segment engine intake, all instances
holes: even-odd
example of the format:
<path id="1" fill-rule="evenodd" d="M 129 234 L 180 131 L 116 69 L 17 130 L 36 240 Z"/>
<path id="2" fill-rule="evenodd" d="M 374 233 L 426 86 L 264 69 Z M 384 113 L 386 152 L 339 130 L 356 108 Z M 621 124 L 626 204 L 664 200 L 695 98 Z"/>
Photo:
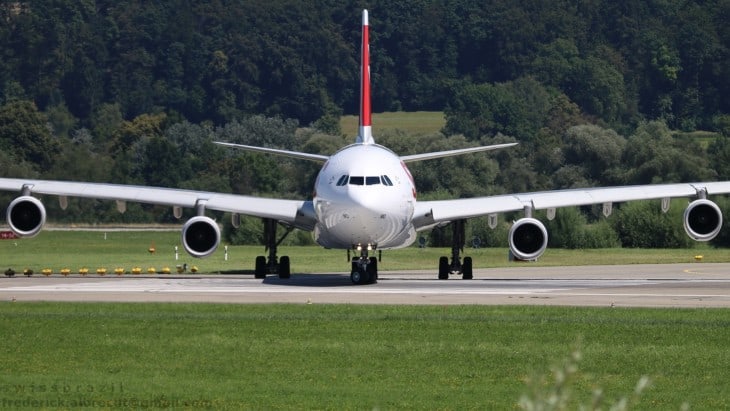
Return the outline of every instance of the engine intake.
<path id="1" fill-rule="evenodd" d="M 722 213 L 718 206 L 714 202 L 704 199 L 698 199 L 689 204 L 684 213 L 684 228 L 689 237 L 697 241 L 709 241 L 716 237 L 722 227 L 723 222 Z"/>
<path id="2" fill-rule="evenodd" d="M 12 201 L 7 209 L 7 221 L 12 231 L 19 237 L 32 237 L 38 234 L 41 230 L 46 220 L 46 211 L 44 206 L 37 198 L 30 196 L 21 196 Z"/>
<path id="3" fill-rule="evenodd" d="M 508 239 L 510 249 L 514 257 L 521 260 L 535 260 L 541 256 L 547 248 L 548 240 L 548 234 L 544 225 L 537 219 L 525 217 L 515 222 L 509 230 Z"/>
<path id="4" fill-rule="evenodd" d="M 196 216 L 187 221 L 184 225 L 182 231 L 182 242 L 185 249 L 191 256 L 199 258 L 206 257 L 213 253 L 217 248 L 221 239 L 220 229 L 216 222 L 210 218 L 205 216 Z"/>

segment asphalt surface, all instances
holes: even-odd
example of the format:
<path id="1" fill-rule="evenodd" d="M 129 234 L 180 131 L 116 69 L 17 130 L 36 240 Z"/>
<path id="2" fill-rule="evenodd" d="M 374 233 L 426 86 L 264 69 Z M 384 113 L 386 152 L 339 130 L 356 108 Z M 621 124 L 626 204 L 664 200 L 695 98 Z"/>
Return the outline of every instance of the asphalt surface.
<path id="1" fill-rule="evenodd" d="M 320 274 L 293 274 L 291 279 L 283 280 L 270 276 L 263 280 L 244 275 L 195 275 L 191 274 L 147 276 L 97 276 L 61 275 L 0 278 L 0 301 L 58 301 L 276 303 L 319 304 L 324 303 L 373 304 L 439 304 L 540 305 L 662 307 L 730 307 L 730 264 L 695 264 L 552 267 L 534 267 L 526 266 L 475 270 L 474 280 L 463 280 L 454 275 L 448 280 L 437 280 L 435 271 L 381 272 L 378 284 L 354 286 L 348 276 L 342 273 Z"/>

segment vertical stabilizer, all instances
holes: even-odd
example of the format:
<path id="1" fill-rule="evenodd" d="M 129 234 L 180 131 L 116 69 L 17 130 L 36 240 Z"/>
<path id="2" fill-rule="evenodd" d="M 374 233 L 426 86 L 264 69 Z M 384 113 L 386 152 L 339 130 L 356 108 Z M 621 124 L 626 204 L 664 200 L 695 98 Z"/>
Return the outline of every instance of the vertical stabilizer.
<path id="1" fill-rule="evenodd" d="M 359 124 L 359 133 L 356 142 L 366 144 L 374 144 L 371 128 L 371 107 L 370 84 L 370 70 L 369 47 L 369 32 L 368 11 L 363 9 L 362 22 L 362 34 L 361 57 L 361 94 Z"/>

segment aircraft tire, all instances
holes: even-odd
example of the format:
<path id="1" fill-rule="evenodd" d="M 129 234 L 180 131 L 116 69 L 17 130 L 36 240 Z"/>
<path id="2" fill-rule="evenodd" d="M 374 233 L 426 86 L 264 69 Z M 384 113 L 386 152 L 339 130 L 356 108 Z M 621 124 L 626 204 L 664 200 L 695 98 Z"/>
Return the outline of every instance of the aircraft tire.
<path id="1" fill-rule="evenodd" d="M 368 284 L 372 284 L 377 283 L 378 277 L 377 258 L 373 257 L 369 257 L 369 263 L 367 268 L 368 276 Z"/>
<path id="2" fill-rule="evenodd" d="M 442 256 L 439 260 L 439 273 L 438 278 L 442 280 L 447 280 L 449 276 L 449 270 L 448 257 Z"/>
<path id="3" fill-rule="evenodd" d="M 462 278 L 468 280 L 469 280 L 473 279 L 472 258 L 470 257 L 465 257 L 462 266 Z"/>
<path id="4" fill-rule="evenodd" d="M 262 279 L 266 277 L 266 260 L 264 256 L 257 256 L 255 262 L 255 278 L 260 279 Z"/>
<path id="5" fill-rule="evenodd" d="M 288 256 L 282 256 L 280 259 L 279 266 L 278 275 L 280 279 L 289 279 L 291 275 L 290 264 L 290 260 Z"/>
<path id="6" fill-rule="evenodd" d="M 363 276 L 359 269 L 354 269 L 351 273 L 351 279 L 352 283 L 357 285 L 362 284 Z"/>

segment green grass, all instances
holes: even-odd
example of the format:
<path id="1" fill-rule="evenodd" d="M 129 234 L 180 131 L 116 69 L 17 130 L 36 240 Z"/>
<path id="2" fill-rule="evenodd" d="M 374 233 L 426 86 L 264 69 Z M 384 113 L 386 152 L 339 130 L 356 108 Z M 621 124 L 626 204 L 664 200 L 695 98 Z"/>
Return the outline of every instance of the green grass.
<path id="1" fill-rule="evenodd" d="M 667 310 L 549 307 L 285 305 L 29 303 L 1 303 L 0 329 L 5 347 L 0 353 L 0 402 L 15 401 L 66 401 L 65 405 L 97 403 L 141 408 L 139 401 L 157 405 L 176 404 L 175 408 L 191 408 L 192 400 L 215 409 L 515 409 L 520 396 L 528 392 L 528 381 L 549 371 L 578 346 L 583 358 L 570 384 L 573 405 L 590 403 L 593 390 L 602 387 L 607 403 L 631 393 L 640 376 L 647 375 L 653 383 L 635 406 L 644 409 L 678 409 L 685 401 L 695 409 L 720 409 L 730 407 L 727 391 L 730 329 L 727 310 Z"/>
<path id="2" fill-rule="evenodd" d="M 676 131 L 673 134 L 675 138 L 682 139 L 691 139 L 695 141 L 704 149 L 706 149 L 720 137 L 722 137 L 720 133 L 708 131 L 697 130 L 697 131 L 688 132 Z"/>
<path id="3" fill-rule="evenodd" d="M 56 275 L 64 267 L 75 273 L 82 267 L 87 267 L 93 273 L 100 267 L 105 267 L 110 273 L 117 267 L 122 267 L 128 272 L 135 266 L 142 268 L 145 273 L 150 266 L 159 271 L 164 267 L 170 267 L 174 273 L 176 264 L 196 265 L 204 273 L 232 271 L 253 270 L 255 256 L 264 254 L 263 246 L 230 246 L 228 251 L 229 259 L 225 261 L 225 253 L 223 245 L 211 257 L 196 260 L 185 253 L 180 242 L 180 233 L 176 231 L 152 232 L 106 232 L 88 231 L 70 232 L 60 231 L 43 231 L 37 237 L 30 239 L 0 240 L 0 272 L 10 268 L 20 273 L 28 267 L 38 274 L 45 268 L 51 268 Z M 502 267 L 519 267 L 525 264 L 547 266 L 656 263 L 693 263 L 695 255 L 703 255 L 703 262 L 730 262 L 730 254 L 726 249 L 717 249 L 706 246 L 699 246 L 693 249 L 614 249 L 580 250 L 548 249 L 537 263 L 512 263 L 507 260 L 507 248 L 496 248 L 466 249 L 465 254 L 473 258 L 475 268 Z M 346 252 L 342 250 L 327 250 L 320 247 L 292 247 L 282 246 L 279 255 L 290 255 L 293 273 L 308 273 L 346 272 L 349 268 L 346 258 Z M 379 270 L 437 270 L 438 258 L 443 255 L 450 255 L 450 248 L 431 248 L 421 249 L 412 247 L 404 249 L 384 251 Z M 175 261 L 174 246 L 178 247 L 179 260 Z M 153 244 L 157 252 L 151 254 L 148 250 Z"/>
<path id="4" fill-rule="evenodd" d="M 429 112 L 420 111 L 416 112 L 396 112 L 372 113 L 372 124 L 375 135 L 385 130 L 393 130 L 397 129 L 405 132 L 409 134 L 427 134 L 440 131 L 445 126 L 445 118 L 442 112 Z M 340 124 L 342 131 L 346 136 L 354 138 L 358 133 L 359 116 L 355 115 L 341 116 Z"/>
<path id="5" fill-rule="evenodd" d="M 695 409 L 718 409 L 730 407 L 725 393 L 730 353 L 726 348 L 730 335 L 729 311 L 720 309 L 670 310 L 555 307 L 287 305 L 141 304 L 41 303 L 0 302 L 0 334 L 5 347 L 0 353 L 0 408 L 28 408 L 121 406 L 125 408 L 163 407 L 186 408 L 209 405 L 211 409 L 364 409 L 368 408 L 487 409 L 515 409 L 521 396 L 542 388 L 552 390 L 547 383 L 532 385 L 527 382 L 542 375 L 557 375 L 551 368 L 578 347 L 584 358 L 571 378 L 572 404 L 590 404 L 594 389 L 602 388 L 607 404 L 631 393 L 638 379 L 647 374 L 653 383 L 636 405 L 643 409 L 678 409 L 685 401 Z M 0 241 L 0 266 L 51 268 L 86 266 L 174 266 L 174 246 L 179 244 L 179 232 L 107 232 L 69 232 L 44 231 L 34 239 Z M 554 265 L 692 261 L 695 254 L 703 254 L 705 261 L 729 261 L 727 250 L 703 248 L 688 250 L 549 250 L 537 265 Z M 284 247 L 281 251 L 292 256 L 294 272 L 346 271 L 345 252 L 311 247 Z M 438 257 L 449 250 L 408 248 L 384 253 L 381 269 L 434 269 Z M 195 260 L 204 272 L 252 267 L 253 257 L 263 252 L 262 246 L 229 247 L 230 261 L 224 261 L 222 249 L 209 259 Z M 507 249 L 466 249 L 479 266 L 521 266 L 506 262 Z M 181 262 L 192 260 L 180 248 Z M 153 243 L 157 252 L 147 252 Z"/>

